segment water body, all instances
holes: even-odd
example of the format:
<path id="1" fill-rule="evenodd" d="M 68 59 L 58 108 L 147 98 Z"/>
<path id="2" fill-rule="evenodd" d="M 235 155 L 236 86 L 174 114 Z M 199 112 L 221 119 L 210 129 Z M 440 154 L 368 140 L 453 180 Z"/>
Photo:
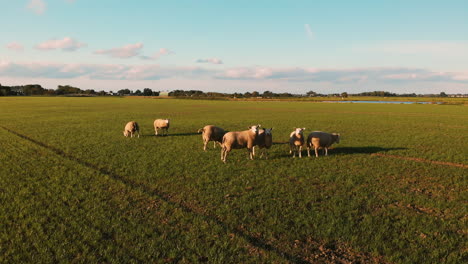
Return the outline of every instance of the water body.
<path id="1" fill-rule="evenodd" d="M 402 101 L 323 101 L 321 102 L 334 103 L 378 103 L 395 104 L 441 104 L 441 102 L 420 102 Z"/>

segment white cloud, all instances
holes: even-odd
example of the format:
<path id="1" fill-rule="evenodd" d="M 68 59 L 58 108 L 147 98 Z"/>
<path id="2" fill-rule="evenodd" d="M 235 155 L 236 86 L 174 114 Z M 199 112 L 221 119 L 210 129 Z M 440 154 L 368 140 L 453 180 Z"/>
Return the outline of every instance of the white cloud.
<path id="1" fill-rule="evenodd" d="M 23 45 L 19 44 L 21 43 L 14 42 L 12 42 L 8 44 L 7 43 L 6 48 L 12 50 L 19 52 L 23 51 L 24 49 Z"/>
<path id="2" fill-rule="evenodd" d="M 314 35 L 311 28 L 309 24 L 304 24 L 304 28 L 307 35 L 311 40 L 314 36 Z"/>
<path id="3" fill-rule="evenodd" d="M 60 49 L 63 51 L 75 51 L 80 48 L 87 46 L 85 43 L 82 43 L 72 38 L 68 37 L 64 37 L 63 39 L 57 39 L 46 41 L 37 45 L 36 46 L 37 49 L 44 50 L 51 50 Z"/>
<path id="4" fill-rule="evenodd" d="M 207 59 L 199 59 L 195 61 L 198 63 L 204 63 L 219 64 L 223 64 L 223 61 L 218 58 L 209 58 Z"/>
<path id="5" fill-rule="evenodd" d="M 46 9 L 46 3 L 42 0 L 30 0 L 27 6 L 27 8 L 33 11 L 34 13 L 39 14 L 39 15 L 44 13 Z"/>
<path id="6" fill-rule="evenodd" d="M 175 54 L 176 53 L 166 48 L 161 48 L 158 52 L 151 56 L 143 56 L 145 55 L 140 56 L 141 59 L 148 60 L 154 60 L 158 59 L 163 56 Z"/>
<path id="7" fill-rule="evenodd" d="M 139 55 L 143 47 L 143 43 L 137 43 L 133 44 L 129 44 L 122 47 L 120 47 L 104 50 L 98 50 L 93 53 L 97 54 L 108 55 L 115 58 L 130 58 Z"/>

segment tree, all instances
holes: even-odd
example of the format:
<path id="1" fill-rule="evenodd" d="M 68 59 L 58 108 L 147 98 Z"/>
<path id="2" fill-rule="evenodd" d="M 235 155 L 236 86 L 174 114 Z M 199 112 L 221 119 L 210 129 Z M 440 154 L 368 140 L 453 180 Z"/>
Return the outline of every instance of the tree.
<path id="1" fill-rule="evenodd" d="M 343 92 L 342 94 L 341 92 L 341 97 L 343 98 L 347 98 L 348 97 L 348 93 L 347 92 Z"/>
<path id="2" fill-rule="evenodd" d="M 117 92 L 119 95 L 126 95 L 131 94 L 131 91 L 128 89 L 122 89 Z"/>
<path id="3" fill-rule="evenodd" d="M 448 95 L 444 92 L 442 92 L 438 95 L 441 97 L 448 97 Z"/>
<path id="4" fill-rule="evenodd" d="M 143 93 L 144 96 L 151 96 L 153 95 L 153 91 L 149 88 L 144 88 Z"/>
<path id="5" fill-rule="evenodd" d="M 57 96 L 58 95 L 75 94 L 80 94 L 85 92 L 83 91 L 79 88 L 68 85 L 63 85 L 65 86 L 59 85 L 56 91 Z"/>
<path id="6" fill-rule="evenodd" d="M 137 89 L 134 93 L 134 95 L 141 96 L 139 95 L 143 95 L 142 94 L 141 90 Z"/>
<path id="7" fill-rule="evenodd" d="M 314 97 L 317 96 L 317 93 L 313 91 L 309 91 L 305 94 L 310 97 Z"/>
<path id="8" fill-rule="evenodd" d="M 269 97 L 273 97 L 274 95 L 274 93 L 270 91 L 264 91 L 262 95 L 262 96 L 266 98 Z"/>
<path id="9" fill-rule="evenodd" d="M 253 92 L 252 93 L 252 97 L 258 97 L 260 95 L 259 92 L 255 91 Z"/>

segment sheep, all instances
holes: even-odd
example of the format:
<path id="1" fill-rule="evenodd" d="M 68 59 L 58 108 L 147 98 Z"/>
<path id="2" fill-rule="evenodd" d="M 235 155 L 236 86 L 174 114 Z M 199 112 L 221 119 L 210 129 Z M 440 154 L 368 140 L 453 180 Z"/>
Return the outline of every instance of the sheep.
<path id="1" fill-rule="evenodd" d="M 157 136 L 158 134 L 158 129 L 162 129 L 163 132 L 162 135 L 167 135 L 170 124 L 169 121 L 171 120 L 167 119 L 156 119 L 154 122 L 155 135 Z"/>
<path id="2" fill-rule="evenodd" d="M 206 151 L 206 147 L 209 141 L 214 141 L 214 148 L 216 147 L 216 143 L 218 143 L 221 147 L 223 137 L 226 133 L 224 129 L 211 125 L 207 125 L 202 128 L 198 130 L 198 133 L 202 133 L 203 144 L 204 142 L 203 150 Z"/>
<path id="3" fill-rule="evenodd" d="M 250 126 L 249 130 L 241 131 L 229 132 L 224 135 L 222 142 L 221 159 L 225 164 L 227 159 L 228 154 L 232 149 L 236 149 L 247 148 L 249 154 L 249 158 L 253 160 L 254 159 L 253 152 L 253 148 L 255 144 L 255 141 L 258 135 L 258 132 L 260 125 Z"/>
<path id="4" fill-rule="evenodd" d="M 269 128 L 271 129 L 264 129 L 260 130 L 256 139 L 255 144 L 253 148 L 253 154 L 255 157 L 255 146 L 258 146 L 261 151 L 260 159 L 265 154 L 266 159 L 268 159 L 268 154 L 267 150 L 268 148 L 269 150 L 272 145 L 272 132 L 273 128 Z"/>
<path id="5" fill-rule="evenodd" d="M 134 121 L 131 121 L 126 124 L 126 125 L 123 132 L 124 136 L 126 137 L 130 136 L 132 138 L 135 132 L 139 133 L 138 134 L 138 138 L 140 137 L 139 128 L 139 127 L 138 123 Z"/>
<path id="6" fill-rule="evenodd" d="M 292 153 L 293 155 L 293 157 L 294 159 L 297 151 L 299 157 L 302 158 L 302 146 L 304 145 L 304 141 L 303 130 L 304 132 L 305 128 L 295 128 L 295 131 L 291 132 L 289 142 L 290 150 L 290 154 Z"/>
<path id="7" fill-rule="evenodd" d="M 318 157 L 318 149 L 321 148 L 325 149 L 325 156 L 329 155 L 328 154 L 328 149 L 334 142 L 339 143 L 340 141 L 340 134 L 334 133 L 331 134 L 329 133 L 318 131 L 314 131 L 308 135 L 307 142 L 307 150 L 309 158 L 310 156 L 310 148 L 314 147 L 316 157 Z"/>

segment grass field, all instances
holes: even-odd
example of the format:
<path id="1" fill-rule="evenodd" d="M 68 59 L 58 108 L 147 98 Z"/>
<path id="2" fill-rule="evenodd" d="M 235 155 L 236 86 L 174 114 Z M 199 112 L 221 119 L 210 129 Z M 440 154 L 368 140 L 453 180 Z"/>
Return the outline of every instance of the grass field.
<path id="1" fill-rule="evenodd" d="M 0 263 L 32 262 L 36 263 L 53 262 L 100 263 L 107 262 L 208 263 L 351 263 L 462 263 L 468 259 L 467 233 L 468 109 L 465 105 L 425 105 L 343 104 L 303 102 L 267 102 L 139 99 L 135 98 L 61 98 L 7 97 L 0 100 Z M 247 160 L 247 150 L 233 150 L 226 165 L 220 161 L 220 147 L 203 152 L 201 136 L 195 132 L 206 124 L 214 124 L 231 131 L 242 130 L 256 123 L 273 128 L 274 143 L 268 159 Z M 306 133 L 316 130 L 341 133 L 342 138 L 327 157 L 292 159 L 285 143 L 295 126 L 306 127 Z M 152 124 L 155 118 L 171 118 L 171 126 L 168 137 L 155 137 Z M 122 136 L 123 125 L 132 120 L 140 122 L 141 138 L 126 138 Z"/>

